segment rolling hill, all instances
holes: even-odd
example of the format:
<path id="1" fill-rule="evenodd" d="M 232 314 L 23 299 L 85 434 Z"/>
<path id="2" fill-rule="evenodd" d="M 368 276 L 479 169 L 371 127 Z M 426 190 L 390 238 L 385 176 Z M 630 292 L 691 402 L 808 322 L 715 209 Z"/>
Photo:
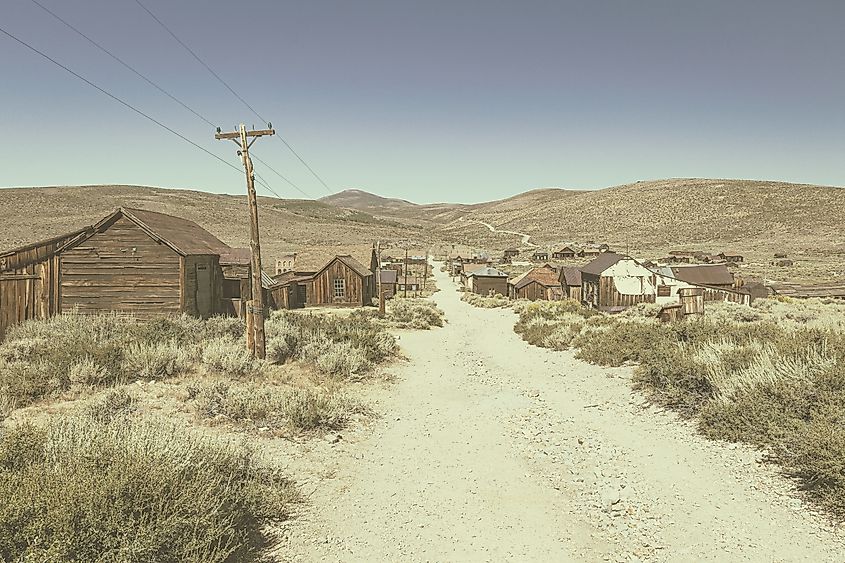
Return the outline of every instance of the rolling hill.
<path id="1" fill-rule="evenodd" d="M 830 279 L 845 276 L 845 240 L 842 236 L 842 217 L 845 212 L 845 188 L 746 180 L 668 179 L 587 191 L 556 189 L 532 190 L 506 199 L 471 205 L 442 203 L 422 205 L 351 189 L 316 201 L 260 198 L 263 250 L 268 264 L 281 253 L 300 252 L 302 267 L 311 267 L 326 253 L 362 253 L 377 239 L 385 246 L 409 244 L 419 249 L 446 250 L 453 244 L 497 253 L 510 245 L 529 249 L 532 243 L 550 249 L 564 241 L 606 241 L 616 248 L 647 258 L 656 258 L 673 248 L 713 251 L 731 250 L 749 257 L 748 274 L 783 279 Z M 118 206 L 140 207 L 186 217 L 197 222 L 231 245 L 244 247 L 248 241 L 246 197 L 137 186 L 81 186 L 0 189 L 0 249 L 7 249 L 94 222 Z M 786 253 L 797 260 L 795 268 L 774 270 L 768 265 L 774 252 Z M 530 235 L 530 245 L 522 244 L 520 234 Z"/>

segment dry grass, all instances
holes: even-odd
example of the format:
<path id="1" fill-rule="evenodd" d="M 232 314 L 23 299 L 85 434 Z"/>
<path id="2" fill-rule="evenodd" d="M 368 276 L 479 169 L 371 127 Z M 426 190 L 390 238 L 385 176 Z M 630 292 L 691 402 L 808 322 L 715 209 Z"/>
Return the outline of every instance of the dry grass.
<path id="1" fill-rule="evenodd" d="M 112 400 L 117 408 L 97 408 L 98 416 L 59 417 L 44 428 L 23 424 L 0 433 L 0 549 L 0 559 L 7 561 L 254 561 L 266 540 L 262 532 L 268 523 L 286 519 L 290 504 L 299 498 L 291 483 L 277 471 L 263 464 L 254 453 L 231 445 L 221 445 L 195 437 L 181 429 L 162 422 L 142 421 L 120 415 L 126 409 L 123 399 Z"/>

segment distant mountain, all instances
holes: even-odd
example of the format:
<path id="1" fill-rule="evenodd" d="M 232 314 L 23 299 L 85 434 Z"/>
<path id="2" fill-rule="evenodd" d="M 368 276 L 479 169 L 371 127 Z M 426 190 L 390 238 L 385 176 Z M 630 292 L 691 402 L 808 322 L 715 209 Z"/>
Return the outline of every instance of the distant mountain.
<path id="1" fill-rule="evenodd" d="M 377 210 L 382 213 L 387 210 L 404 209 L 418 207 L 418 205 L 403 199 L 391 198 L 382 197 L 372 193 L 357 189 L 349 189 L 327 196 L 320 198 L 319 201 L 339 207 L 361 210 L 362 211 Z"/>

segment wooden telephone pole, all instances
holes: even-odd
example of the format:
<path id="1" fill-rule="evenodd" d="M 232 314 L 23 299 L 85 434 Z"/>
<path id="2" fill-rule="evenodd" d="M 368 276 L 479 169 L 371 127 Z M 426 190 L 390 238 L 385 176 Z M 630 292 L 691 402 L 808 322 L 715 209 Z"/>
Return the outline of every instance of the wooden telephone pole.
<path id="1" fill-rule="evenodd" d="M 265 310 L 262 281 L 262 268 L 261 261 L 257 199 L 254 183 L 254 174 L 252 162 L 248 150 L 258 137 L 271 135 L 275 133 L 270 124 L 266 130 L 246 130 L 245 125 L 241 124 L 238 132 L 224 133 L 218 128 L 214 139 L 229 139 L 235 142 L 239 147 L 238 154 L 241 158 L 245 169 L 250 217 L 251 237 L 250 241 L 251 255 L 251 299 L 247 305 L 247 345 L 253 355 L 261 359 L 266 358 L 264 324 Z M 249 322 L 250 316 L 253 322 L 251 328 Z"/>

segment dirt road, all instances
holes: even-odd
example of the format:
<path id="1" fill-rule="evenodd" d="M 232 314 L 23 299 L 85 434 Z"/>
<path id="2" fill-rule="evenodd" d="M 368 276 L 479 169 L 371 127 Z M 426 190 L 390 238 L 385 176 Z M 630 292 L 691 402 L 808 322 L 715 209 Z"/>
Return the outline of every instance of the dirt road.
<path id="1" fill-rule="evenodd" d="M 477 309 L 461 302 L 452 282 L 436 269 L 440 292 L 433 298 L 447 314 L 448 324 L 441 330 L 402 333 L 401 344 L 409 360 L 396 367 L 397 382 L 381 392 L 377 405 L 383 416 L 371 428 L 358 430 L 334 444 L 324 442 L 296 464 L 312 469 L 314 494 L 304 513 L 292 523 L 281 551 L 296 561 L 840 561 L 845 554 L 841 539 L 789 492 L 791 487 L 768 466 L 759 463 L 759 454 L 746 448 L 706 441 L 673 415 L 649 409 L 630 388 L 631 368 L 605 369 L 581 363 L 570 354 L 529 347 L 512 332 L 514 317 L 511 311 Z"/>
<path id="2" fill-rule="evenodd" d="M 480 224 L 486 227 L 490 232 L 518 236 L 521 240 L 521 244 L 532 247 L 537 248 L 538 245 L 530 242 L 531 237 L 532 235 L 520 232 L 507 230 L 501 230 L 486 222 L 478 220 L 468 219 L 467 222 L 472 222 Z M 465 221 L 464 217 L 460 217 L 458 221 Z"/>

